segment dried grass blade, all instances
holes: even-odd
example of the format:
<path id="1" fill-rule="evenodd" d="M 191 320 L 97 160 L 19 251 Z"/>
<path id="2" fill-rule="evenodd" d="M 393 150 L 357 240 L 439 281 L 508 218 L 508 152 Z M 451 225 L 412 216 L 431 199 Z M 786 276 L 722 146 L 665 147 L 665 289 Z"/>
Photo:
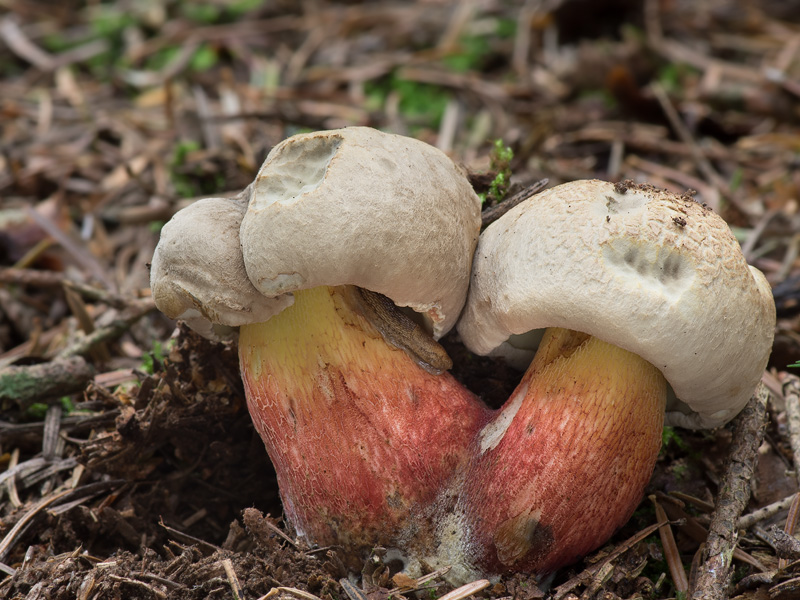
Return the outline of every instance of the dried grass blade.
<path id="1" fill-rule="evenodd" d="M 6 535 L 0 543 L 0 563 L 4 560 L 13 546 L 18 535 L 22 533 L 32 521 L 36 515 L 50 505 L 67 495 L 73 493 L 73 490 L 65 490 L 40 501 L 22 516 Z"/>
<path id="2" fill-rule="evenodd" d="M 487 588 L 490 584 L 490 581 L 485 579 L 480 579 L 464 585 L 440 597 L 438 600 L 461 600 L 469 596 Z"/>
<path id="3" fill-rule="evenodd" d="M 654 505 L 657 520 L 664 523 L 659 528 L 659 534 L 664 551 L 665 557 L 677 592 L 685 595 L 689 589 L 688 579 L 670 526 L 664 509 L 654 496 L 649 496 Z"/>
<path id="4" fill-rule="evenodd" d="M 231 559 L 223 559 L 222 564 L 227 577 L 235 600 L 242 600 L 244 597 L 243 589 L 237 577 Z"/>
<path id="5" fill-rule="evenodd" d="M 367 600 L 367 597 L 365 593 L 353 584 L 346 578 L 341 578 L 339 582 L 345 592 L 350 599 L 351 600 Z"/>
<path id="6" fill-rule="evenodd" d="M 271 589 L 268 593 L 260 597 L 258 600 L 266 600 L 282 594 L 286 594 L 300 599 L 301 600 L 320 600 L 319 597 L 306 591 L 295 588 L 287 587 L 276 587 Z"/>

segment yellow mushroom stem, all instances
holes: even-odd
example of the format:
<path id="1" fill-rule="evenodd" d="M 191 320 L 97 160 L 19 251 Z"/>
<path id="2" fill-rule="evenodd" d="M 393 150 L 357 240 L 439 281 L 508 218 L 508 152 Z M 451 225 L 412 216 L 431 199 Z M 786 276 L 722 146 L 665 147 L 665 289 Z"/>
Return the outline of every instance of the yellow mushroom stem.
<path id="1" fill-rule="evenodd" d="M 460 501 L 467 536 L 459 542 L 467 562 L 485 574 L 512 571 L 544 573 L 573 562 L 605 542 L 630 516 L 640 500 L 654 468 L 660 446 L 666 399 L 666 381 L 658 369 L 638 356 L 586 334 L 564 329 L 548 329 L 533 361 L 513 395 L 477 436 L 471 464 L 467 469 Z"/>
<path id="2" fill-rule="evenodd" d="M 486 408 L 447 373 L 436 375 L 425 370 L 407 353 L 387 343 L 363 313 L 351 287 L 319 287 L 294 293 L 294 304 L 265 323 L 241 326 L 239 342 L 240 362 L 250 413 L 275 467 L 286 515 L 297 531 L 311 543 L 343 546 L 355 556 L 377 545 L 400 545 L 412 536 L 446 480 L 467 462 L 470 442 L 489 416 Z"/>

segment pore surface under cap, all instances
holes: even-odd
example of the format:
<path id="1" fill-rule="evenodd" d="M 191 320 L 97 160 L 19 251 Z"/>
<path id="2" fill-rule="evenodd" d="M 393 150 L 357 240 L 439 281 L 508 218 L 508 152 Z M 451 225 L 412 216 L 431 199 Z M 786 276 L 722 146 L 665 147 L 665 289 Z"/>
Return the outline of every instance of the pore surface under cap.
<path id="1" fill-rule="evenodd" d="M 775 311 L 770 288 L 761 272 L 748 266 L 732 233 L 721 218 L 690 197 L 679 196 L 647 186 L 619 185 L 594 180 L 571 182 L 541 193 L 507 213 L 482 234 L 476 252 L 469 297 L 458 330 L 467 347 L 480 354 L 502 354 L 510 336 L 548 327 L 562 327 L 583 331 L 642 356 L 662 371 L 680 401 L 668 410 L 667 423 L 694 428 L 719 426 L 734 416 L 746 403 L 763 373 L 772 345 Z"/>
<path id="2" fill-rule="evenodd" d="M 436 338 L 452 327 L 461 310 L 468 286 L 471 261 L 480 226 L 480 202 L 461 170 L 441 151 L 423 142 L 362 127 L 298 135 L 284 141 L 272 150 L 254 182 L 252 197 L 240 231 L 245 266 L 253 285 L 268 297 L 322 285 L 355 285 L 389 296 L 398 306 L 408 306 L 429 317 Z"/>

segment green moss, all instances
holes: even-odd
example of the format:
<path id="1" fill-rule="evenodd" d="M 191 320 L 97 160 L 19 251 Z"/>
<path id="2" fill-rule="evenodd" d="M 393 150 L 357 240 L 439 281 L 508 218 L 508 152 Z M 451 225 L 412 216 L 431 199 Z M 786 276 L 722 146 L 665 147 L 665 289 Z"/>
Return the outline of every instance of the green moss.
<path id="1" fill-rule="evenodd" d="M 471 70 L 479 70 L 485 59 L 490 53 L 490 45 L 488 39 L 483 36 L 470 36 L 463 36 L 459 41 L 459 51 L 444 58 L 443 62 L 449 69 L 459 72 L 465 72 Z"/>
<path id="2" fill-rule="evenodd" d="M 399 109 L 404 118 L 414 125 L 433 128 L 438 128 L 447 105 L 452 96 L 449 90 L 440 86 L 408 80 L 392 74 L 392 76 L 364 85 L 367 97 L 366 105 L 369 110 L 378 111 L 383 109 L 390 94 L 395 93 L 399 98 Z"/>
<path id="3" fill-rule="evenodd" d="M 681 450 L 686 451 L 689 449 L 689 445 L 684 441 L 673 427 L 665 426 L 662 431 L 662 452 L 671 442 Z"/>
<path id="4" fill-rule="evenodd" d="M 488 201 L 493 204 L 502 201 L 505 197 L 508 191 L 512 174 L 510 163 L 514 157 L 514 153 L 511 147 L 505 145 L 503 139 L 496 139 L 493 144 L 492 150 L 490 154 L 490 158 L 491 170 L 497 173 L 491 183 L 487 192 L 479 194 L 482 202 Z"/>

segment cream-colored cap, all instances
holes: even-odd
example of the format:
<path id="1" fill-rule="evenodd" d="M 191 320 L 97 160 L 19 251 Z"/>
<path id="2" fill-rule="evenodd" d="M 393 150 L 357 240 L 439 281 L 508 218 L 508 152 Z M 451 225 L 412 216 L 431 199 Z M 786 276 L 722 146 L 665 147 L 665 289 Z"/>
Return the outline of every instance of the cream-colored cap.
<path id="1" fill-rule="evenodd" d="M 179 211 L 162 229 L 160 239 L 153 256 L 150 275 L 152 294 L 157 307 L 170 318 L 183 320 L 193 329 L 209 339 L 224 340 L 235 336 L 235 328 L 246 323 L 265 321 L 293 303 L 293 297 L 268 298 L 257 291 L 247 278 L 239 242 L 239 230 L 249 199 L 250 187 L 234 198 L 209 198 L 200 200 Z"/>
<path id="2" fill-rule="evenodd" d="M 531 358 L 534 351 L 525 349 L 524 333 L 548 327 L 562 327 L 585 332 L 643 357 L 662 371 L 677 397 L 669 402 L 666 423 L 691 428 L 710 428 L 726 423 L 742 409 L 754 391 L 771 353 L 775 322 L 775 307 L 770 287 L 762 273 L 748 264 L 725 221 L 689 196 L 680 196 L 646 185 L 616 184 L 592 180 L 567 183 L 546 191 L 517 206 L 484 231 L 476 251 L 469 296 L 458 330 L 466 345 L 476 353 Z"/>
<path id="3" fill-rule="evenodd" d="M 251 186 L 235 199 L 203 199 L 176 214 L 164 228 L 152 261 L 151 286 L 157 307 L 170 317 L 185 319 L 191 327 L 208 337 L 223 338 L 231 327 L 268 320 L 293 302 L 292 291 L 324 285 L 355 285 L 387 296 L 400 306 L 407 306 L 423 314 L 435 337 L 440 337 L 455 324 L 465 300 L 473 254 L 480 229 L 480 201 L 461 169 L 439 150 L 418 140 L 360 127 L 293 136 L 273 148 Z"/>
<path id="4" fill-rule="evenodd" d="M 362 127 L 297 135 L 274 147 L 254 181 L 251 201 L 240 231 L 245 265 L 251 281 L 267 297 L 322 285 L 355 285 L 388 296 L 397 306 L 407 306 L 424 315 L 436 339 L 453 327 L 465 300 L 473 254 L 480 229 L 480 201 L 462 171 L 441 151 L 421 141 Z"/>

